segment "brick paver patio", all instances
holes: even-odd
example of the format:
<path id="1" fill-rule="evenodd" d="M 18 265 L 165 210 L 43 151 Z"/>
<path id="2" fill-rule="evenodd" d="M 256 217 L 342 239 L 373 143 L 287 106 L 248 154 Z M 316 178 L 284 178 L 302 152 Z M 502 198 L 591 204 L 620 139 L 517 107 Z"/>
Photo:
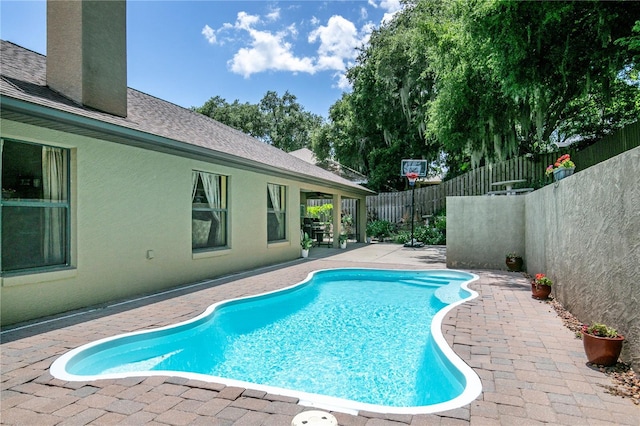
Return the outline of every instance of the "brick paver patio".
<path id="1" fill-rule="evenodd" d="M 71 349 L 94 340 L 130 331 L 159 327 L 188 319 L 202 312 L 208 305 L 221 300 L 259 293 L 291 285 L 304 279 L 310 271 L 338 267 L 365 267 L 399 269 L 444 268 L 444 249 L 431 247 L 416 249 L 387 244 L 354 245 L 347 250 L 313 248 L 310 258 L 190 286 L 181 290 L 100 308 L 3 331 L 1 348 L 1 400 L 0 423 L 4 425 L 261 425 L 289 425 L 296 414 L 312 408 L 298 405 L 296 399 L 253 390 L 173 377 L 136 378 L 87 382 L 65 382 L 52 377 L 47 369 L 57 357 Z M 576 425 L 640 425 L 640 408 L 627 399 L 607 394 L 603 385 L 612 385 L 609 378 L 587 366 L 581 342 L 563 324 L 549 304 L 531 299 L 529 283 L 521 274 L 498 271 L 472 271 L 481 277 L 470 286 L 481 296 L 452 310 L 442 326 L 445 336 L 454 349 L 481 377 L 483 393 L 470 405 L 443 413 L 424 415 L 395 415 L 361 412 L 357 416 L 332 412 L 341 425 L 532 425 L 543 424 Z"/>

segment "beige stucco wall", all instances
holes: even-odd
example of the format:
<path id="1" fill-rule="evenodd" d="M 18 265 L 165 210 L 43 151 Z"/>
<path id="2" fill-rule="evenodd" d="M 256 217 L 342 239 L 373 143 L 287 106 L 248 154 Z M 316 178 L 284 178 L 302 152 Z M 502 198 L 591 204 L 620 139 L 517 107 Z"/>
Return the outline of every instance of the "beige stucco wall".
<path id="1" fill-rule="evenodd" d="M 511 197 L 447 197 L 447 264 L 451 267 L 506 269 L 503 252 L 507 241 L 524 248 L 525 264 L 528 274 L 545 273 L 554 281 L 553 295 L 583 323 L 603 322 L 618 329 L 627 339 L 621 358 L 632 364 L 636 370 L 640 368 L 640 194 L 640 148 L 636 148 L 527 195 Z"/>
<path id="2" fill-rule="evenodd" d="M 56 272 L 1 277 L 1 324 L 8 324 L 193 282 L 259 266 L 294 259 L 300 257 L 300 188 L 334 194 L 339 191 L 319 185 L 298 182 L 293 180 L 170 155 L 3 120 L 2 137 L 63 147 L 71 149 L 72 199 L 72 268 Z M 193 254 L 191 246 L 191 173 L 193 169 L 229 176 L 229 248 Z M 267 183 L 275 183 L 287 186 L 287 241 L 267 244 Z M 147 259 L 147 251 L 153 251 L 153 259 Z"/>
<path id="3" fill-rule="evenodd" d="M 47 85 L 53 89 L 84 105 L 123 117 L 127 115 L 127 68 L 126 45 L 126 1 L 51 1 L 47 3 Z"/>

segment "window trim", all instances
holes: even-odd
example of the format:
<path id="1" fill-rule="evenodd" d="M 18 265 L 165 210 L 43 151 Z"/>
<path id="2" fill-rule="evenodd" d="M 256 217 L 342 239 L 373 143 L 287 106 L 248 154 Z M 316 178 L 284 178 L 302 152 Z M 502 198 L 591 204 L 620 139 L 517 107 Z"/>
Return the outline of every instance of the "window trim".
<path id="1" fill-rule="evenodd" d="M 193 173 L 204 173 L 225 178 L 224 179 L 224 188 L 221 187 L 221 194 L 225 195 L 224 204 L 228 207 L 224 208 L 193 207 L 193 198 L 191 201 L 191 213 L 193 218 L 193 212 L 213 212 L 224 213 L 225 221 L 225 241 L 224 245 L 209 247 L 205 247 L 193 248 L 193 220 L 191 225 L 192 235 L 191 241 L 192 249 L 192 256 L 194 259 L 208 257 L 205 253 L 218 252 L 230 249 L 229 204 L 228 196 L 230 176 L 220 173 L 195 169 L 191 170 L 193 177 Z M 200 176 L 198 174 L 198 180 L 200 180 Z"/>
<path id="2" fill-rule="evenodd" d="M 7 277 L 55 272 L 72 268 L 72 263 L 71 259 L 72 251 L 72 235 L 71 231 L 72 225 L 71 221 L 72 217 L 71 168 L 71 149 L 66 147 L 2 137 L 0 140 L 0 165 L 4 158 L 4 141 L 37 146 L 41 148 L 48 147 L 60 149 L 64 152 L 65 158 L 66 188 L 67 200 L 64 202 L 26 201 L 22 200 L 18 201 L 3 198 L 0 193 L 0 277 Z M 4 206 L 9 207 L 66 208 L 65 220 L 66 222 L 64 252 L 65 250 L 65 263 L 18 269 L 7 271 L 2 271 L 2 262 L 1 258 L 2 248 L 2 214 Z M 0 173 L 0 188 L 2 185 L 2 177 Z"/>
<path id="3" fill-rule="evenodd" d="M 281 243 L 290 241 L 289 240 L 288 224 L 287 220 L 288 212 L 287 205 L 289 194 L 289 190 L 287 185 L 283 185 L 278 183 L 274 183 L 268 182 L 267 186 L 267 243 L 268 245 L 274 244 Z M 273 208 L 269 208 L 269 202 L 270 194 L 269 185 L 274 185 L 279 188 L 281 196 L 285 197 L 284 198 L 284 202 L 280 207 L 280 213 L 283 214 L 283 218 L 284 224 L 280 225 L 284 227 L 284 237 L 282 238 L 270 240 L 269 238 L 268 221 L 269 214 L 276 214 L 276 212 Z"/>

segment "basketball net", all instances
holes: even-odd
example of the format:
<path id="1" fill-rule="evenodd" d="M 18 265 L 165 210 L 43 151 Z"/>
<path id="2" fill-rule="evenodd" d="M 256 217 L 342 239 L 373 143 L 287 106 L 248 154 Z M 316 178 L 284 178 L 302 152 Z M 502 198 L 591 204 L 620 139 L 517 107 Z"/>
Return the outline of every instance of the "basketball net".
<path id="1" fill-rule="evenodd" d="M 414 186 L 416 181 L 417 180 L 419 176 L 418 173 L 412 172 L 410 172 L 406 174 L 407 180 L 408 178 L 409 184 L 410 186 Z"/>

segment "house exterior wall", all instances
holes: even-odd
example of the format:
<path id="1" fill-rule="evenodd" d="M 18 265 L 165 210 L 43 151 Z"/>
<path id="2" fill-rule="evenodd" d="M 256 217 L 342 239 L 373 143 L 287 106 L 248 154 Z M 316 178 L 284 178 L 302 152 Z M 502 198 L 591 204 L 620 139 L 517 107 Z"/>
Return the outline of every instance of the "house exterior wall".
<path id="1" fill-rule="evenodd" d="M 636 148 L 524 196 L 506 197 L 451 197 L 447 199 L 447 263 L 450 267 L 507 269 L 504 263 L 497 262 L 498 254 L 497 245 L 504 252 L 506 238 L 513 238 L 514 244 L 524 248 L 524 258 L 527 272 L 531 275 L 538 273 L 546 273 L 554 282 L 552 294 L 583 323 L 602 322 L 618 329 L 627 339 L 621 357 L 636 369 L 640 368 L 640 285 L 638 278 L 640 259 L 640 148 Z M 509 223 L 515 218 L 522 218 L 519 225 Z"/>
<path id="2" fill-rule="evenodd" d="M 2 120 L 2 138 L 38 143 L 71 149 L 71 268 L 34 274 L 7 274 L 1 278 L 1 323 L 5 325 L 137 295 L 299 257 L 300 201 L 301 183 L 294 180 L 171 155 L 14 122 Z M 229 231 L 228 248 L 203 252 L 193 252 L 191 247 L 192 205 L 191 195 L 192 169 L 228 176 L 228 201 Z M 267 182 L 287 186 L 287 241 L 267 244 Z M 304 183 L 305 189 L 337 192 L 321 185 Z"/>

